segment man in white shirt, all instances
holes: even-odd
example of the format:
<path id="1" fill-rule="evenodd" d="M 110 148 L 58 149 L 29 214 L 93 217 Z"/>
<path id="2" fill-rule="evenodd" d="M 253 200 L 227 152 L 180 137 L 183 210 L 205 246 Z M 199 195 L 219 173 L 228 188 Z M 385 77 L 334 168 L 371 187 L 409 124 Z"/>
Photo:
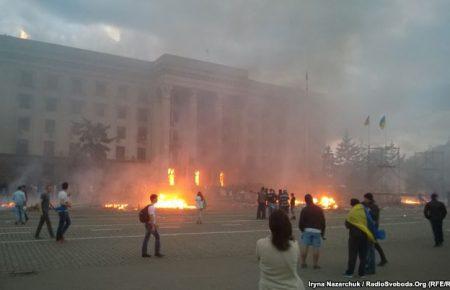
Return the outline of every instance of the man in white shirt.
<path id="1" fill-rule="evenodd" d="M 160 252 L 160 236 L 158 232 L 159 227 L 156 221 L 156 208 L 155 206 L 158 201 L 158 197 L 156 194 L 152 194 L 150 197 L 151 204 L 147 206 L 148 218 L 147 222 L 145 223 L 145 227 L 146 231 L 142 247 L 142 257 L 147 258 L 152 256 L 148 254 L 148 242 L 152 234 L 155 238 L 155 256 L 160 258 L 164 256 Z"/>
<path id="2" fill-rule="evenodd" d="M 24 207 L 26 203 L 26 196 L 22 185 L 17 188 L 17 191 L 13 193 L 13 199 L 15 206 L 16 221 L 15 224 L 20 224 L 24 225 L 26 220 L 25 215 Z"/>
<path id="3" fill-rule="evenodd" d="M 71 205 L 69 198 L 69 194 L 67 192 L 69 185 L 66 181 L 61 185 L 62 189 L 58 194 L 58 197 L 59 205 L 56 209 L 59 215 L 59 221 L 56 238 L 56 241 L 60 242 L 64 242 L 64 234 L 67 230 L 71 224 L 71 220 L 69 214 L 68 209 Z"/>

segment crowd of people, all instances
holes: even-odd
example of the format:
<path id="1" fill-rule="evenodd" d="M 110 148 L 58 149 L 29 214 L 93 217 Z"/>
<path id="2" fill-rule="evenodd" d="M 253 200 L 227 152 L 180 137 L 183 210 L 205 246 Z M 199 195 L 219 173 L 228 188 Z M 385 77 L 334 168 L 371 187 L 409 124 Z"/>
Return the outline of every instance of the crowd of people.
<path id="1" fill-rule="evenodd" d="M 278 193 L 273 189 L 262 187 L 260 191 L 257 194 L 257 212 L 256 219 L 266 219 L 267 212 L 269 216 L 278 208 L 283 211 L 288 215 L 290 215 L 291 219 L 296 219 L 295 214 L 296 200 L 294 192 L 290 196 L 287 190 L 279 189 Z"/>
<path id="2" fill-rule="evenodd" d="M 305 205 L 298 215 L 298 226 L 300 234 L 296 243 L 293 234 L 291 220 L 296 219 L 296 198 L 294 193 L 289 194 L 287 190 L 279 190 L 277 195 L 275 190 L 262 187 L 257 196 L 257 219 L 264 219 L 268 216 L 271 235 L 257 241 L 256 251 L 259 262 L 260 272 L 259 289 L 304 289 L 304 285 L 297 272 L 297 267 L 308 268 L 307 260 L 310 249 L 312 248 L 312 269 L 320 270 L 319 260 L 322 241 L 325 240 L 326 220 L 324 211 L 320 206 L 315 204 L 313 196 L 309 194 L 304 195 Z M 385 232 L 379 228 L 380 224 L 380 209 L 377 204 L 372 193 L 366 193 L 361 203 L 359 199 L 354 198 L 350 199 L 350 209 L 345 219 L 345 226 L 348 230 L 348 252 L 347 267 L 343 275 L 347 278 L 352 278 L 359 259 L 357 273 L 359 277 L 376 274 L 375 251 L 380 255 L 378 266 L 385 266 L 388 261 L 379 241 L 385 239 Z M 53 186 L 47 186 L 40 196 L 41 202 L 41 214 L 34 238 L 39 239 L 41 230 L 45 222 L 50 237 L 55 238 L 49 216 L 49 211 L 54 210 L 58 213 L 59 221 L 56 237 L 56 242 L 64 243 L 64 235 L 71 224 L 69 212 L 71 207 L 70 196 L 68 192 L 69 184 L 64 181 L 58 194 L 58 203 L 55 207 L 49 200 L 53 190 Z M 139 212 L 139 219 L 144 224 L 145 232 L 142 248 L 142 257 L 147 258 L 152 256 L 148 254 L 148 243 L 151 236 L 155 238 L 154 256 L 160 258 L 164 256 L 161 252 L 161 244 L 156 209 L 158 194 L 151 194 L 150 203 Z M 442 226 L 447 212 L 444 203 L 438 201 L 438 194 L 432 193 L 430 202 L 425 205 L 424 215 L 430 222 L 434 237 L 435 247 L 442 247 L 444 239 Z M 19 186 L 17 190 L 13 195 L 16 225 L 24 225 L 28 219 L 26 208 L 27 201 L 26 186 Z M 198 212 L 197 224 L 203 224 L 203 211 L 206 207 L 206 199 L 202 193 L 198 192 L 195 197 L 196 207 Z"/>
<path id="3" fill-rule="evenodd" d="M 268 209 L 271 236 L 258 240 L 256 248 L 260 271 L 259 289 L 304 289 L 304 285 L 296 270 L 300 259 L 300 268 L 307 268 L 307 259 L 309 248 L 313 247 L 313 269 L 320 269 L 319 263 L 319 255 L 322 242 L 325 238 L 325 231 L 326 225 L 325 216 L 322 208 L 314 204 L 314 198 L 309 194 L 305 194 L 305 206 L 299 214 L 299 225 L 300 234 L 298 243 L 294 242 L 291 223 L 283 199 L 276 196 L 274 191 L 262 188 L 258 195 L 258 201 L 257 219 L 264 219 L 266 208 Z M 375 274 L 376 267 L 375 262 L 375 249 L 380 257 L 379 267 L 389 263 L 379 241 L 385 239 L 385 232 L 379 229 L 380 211 L 372 193 L 366 193 L 362 202 L 355 198 L 350 200 L 351 208 L 345 219 L 345 225 L 348 230 L 348 253 L 347 268 L 343 275 L 347 278 L 353 278 L 357 260 L 359 259 L 358 276 L 362 278 L 366 276 Z M 437 193 L 432 193 L 430 202 L 424 207 L 424 214 L 431 224 L 435 242 L 435 247 L 441 247 L 443 243 L 442 223 L 447 213 L 445 205 L 437 199 Z M 293 194 L 294 202 L 295 208 L 295 198 Z M 276 204 L 278 200 L 278 210 Z"/>
<path id="4" fill-rule="evenodd" d="M 69 184 L 65 182 L 61 184 L 61 189 L 58 193 L 57 197 L 58 201 L 58 206 L 53 206 L 50 201 L 50 198 L 53 192 L 53 185 L 47 185 L 40 196 L 40 206 L 41 214 L 37 228 L 34 236 L 36 239 L 40 239 L 40 233 L 44 222 L 47 226 L 48 232 L 51 238 L 55 238 L 55 235 L 53 231 L 49 215 L 49 210 L 54 210 L 58 213 L 59 221 L 56 236 L 56 241 L 60 243 L 64 243 L 64 235 L 71 223 L 69 212 L 69 208 L 71 207 L 70 196 L 68 192 Z M 29 220 L 26 207 L 28 199 L 27 194 L 27 186 L 21 184 L 13 194 L 12 199 L 14 203 L 15 223 L 17 225 L 24 225 Z"/>

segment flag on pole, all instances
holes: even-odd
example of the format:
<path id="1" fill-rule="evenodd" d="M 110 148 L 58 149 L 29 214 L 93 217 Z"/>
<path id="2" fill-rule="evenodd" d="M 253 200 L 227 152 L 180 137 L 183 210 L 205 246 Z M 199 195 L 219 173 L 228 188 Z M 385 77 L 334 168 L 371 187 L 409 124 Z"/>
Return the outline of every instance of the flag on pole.
<path id="1" fill-rule="evenodd" d="M 381 119 L 379 125 L 381 129 L 384 129 L 386 125 L 386 116 L 384 115 Z"/>
<path id="2" fill-rule="evenodd" d="M 365 121 L 364 124 L 366 126 L 370 125 L 370 116 L 368 116 Z"/>

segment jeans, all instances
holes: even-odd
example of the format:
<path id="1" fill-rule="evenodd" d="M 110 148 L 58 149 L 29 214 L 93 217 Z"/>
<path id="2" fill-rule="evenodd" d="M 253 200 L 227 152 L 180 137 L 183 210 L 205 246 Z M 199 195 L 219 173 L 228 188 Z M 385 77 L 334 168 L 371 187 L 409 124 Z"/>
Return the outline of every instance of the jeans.
<path id="1" fill-rule="evenodd" d="M 25 217 L 25 213 L 23 205 L 16 205 L 15 208 L 16 223 L 20 223 L 24 224 L 26 220 Z"/>
<path id="2" fill-rule="evenodd" d="M 71 224 L 71 220 L 68 211 L 61 211 L 57 214 L 59 214 L 59 222 L 57 232 L 56 240 L 58 241 L 62 239 L 64 234 L 67 230 Z"/>
<path id="3" fill-rule="evenodd" d="M 158 254 L 160 254 L 160 236 L 155 226 L 151 224 L 146 223 L 145 226 L 146 231 L 142 246 L 142 255 L 146 255 L 148 252 L 148 243 L 151 235 L 153 235 L 155 238 L 155 255 Z"/>
<path id="4" fill-rule="evenodd" d="M 435 243 L 437 245 L 439 245 L 443 243 L 443 220 L 430 220 L 434 237 Z"/>
<path id="5" fill-rule="evenodd" d="M 266 207 L 265 203 L 258 202 L 260 203 L 258 203 L 257 214 L 257 219 L 265 219 L 266 217 Z"/>
<path id="6" fill-rule="evenodd" d="M 356 264 L 357 257 L 359 257 L 359 265 L 358 272 L 359 276 L 364 276 L 365 274 L 366 259 L 367 251 L 367 243 L 368 243 L 366 235 L 360 235 L 356 236 L 349 236 L 348 247 L 349 254 L 348 259 L 348 265 L 347 269 L 346 274 L 353 275 Z"/>
<path id="7" fill-rule="evenodd" d="M 54 235 L 49 217 L 48 212 L 42 212 L 40 219 L 35 235 L 35 237 L 39 237 L 40 232 L 45 221 L 47 227 L 50 237 L 54 238 Z"/>
<path id="8" fill-rule="evenodd" d="M 368 274 L 375 274 L 375 252 L 374 243 L 372 242 L 368 242 L 367 245 L 366 265 L 365 269 L 365 273 Z"/>

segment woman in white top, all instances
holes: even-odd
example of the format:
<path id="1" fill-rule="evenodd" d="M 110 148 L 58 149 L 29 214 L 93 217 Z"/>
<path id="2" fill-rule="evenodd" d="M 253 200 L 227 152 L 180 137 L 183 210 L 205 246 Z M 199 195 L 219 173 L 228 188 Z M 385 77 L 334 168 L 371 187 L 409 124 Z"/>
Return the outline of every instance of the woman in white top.
<path id="1" fill-rule="evenodd" d="M 271 235 L 257 241 L 256 251 L 259 262 L 260 273 L 259 290 L 281 289 L 304 290 L 304 285 L 297 273 L 297 269 L 300 251 L 298 245 L 294 240 L 292 234 L 292 227 L 288 216 L 282 210 L 276 210 L 269 216 L 269 226 L 271 231 Z"/>
<path id="2" fill-rule="evenodd" d="M 195 199 L 196 201 L 196 206 L 198 213 L 197 224 L 202 224 L 202 212 L 205 207 L 206 204 L 205 199 L 202 193 L 200 192 L 198 192 Z"/>

